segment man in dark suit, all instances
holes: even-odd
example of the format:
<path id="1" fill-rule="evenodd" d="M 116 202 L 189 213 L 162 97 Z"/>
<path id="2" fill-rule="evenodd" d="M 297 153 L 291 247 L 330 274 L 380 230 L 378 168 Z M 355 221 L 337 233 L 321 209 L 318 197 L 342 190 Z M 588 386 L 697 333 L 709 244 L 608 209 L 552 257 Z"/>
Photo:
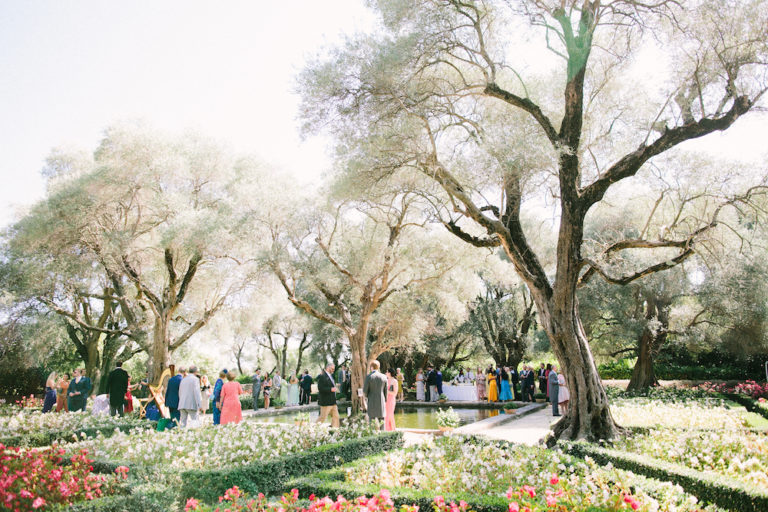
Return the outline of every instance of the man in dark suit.
<path id="1" fill-rule="evenodd" d="M 309 375 L 309 371 L 305 369 L 304 374 L 301 379 L 300 384 L 300 390 L 301 394 L 300 399 L 300 405 L 306 405 L 310 403 L 311 393 L 311 388 L 313 381 L 312 377 Z"/>
<path id="2" fill-rule="evenodd" d="M 428 401 L 435 402 L 438 400 L 437 385 L 437 375 L 434 369 L 429 365 L 426 379 L 427 389 L 429 393 Z"/>
<path id="3" fill-rule="evenodd" d="M 516 367 L 512 367 L 510 371 L 511 380 L 513 393 L 513 397 L 515 401 L 520 401 L 520 393 L 519 389 L 520 377 Z"/>
<path id="4" fill-rule="evenodd" d="M 435 376 L 435 383 L 437 390 L 437 394 L 439 398 L 439 395 L 443 394 L 443 387 L 442 389 L 443 381 L 443 377 L 441 372 L 437 366 L 436 366 L 434 370 Z"/>
<path id="5" fill-rule="evenodd" d="M 525 401 L 534 402 L 535 382 L 535 373 L 532 367 L 528 367 L 527 370 L 528 370 L 523 384 L 525 392 L 528 398 L 529 399 Z M 526 395 L 524 393 L 524 401 Z"/>
<path id="6" fill-rule="evenodd" d="M 547 377 L 548 373 L 544 363 L 541 363 L 540 367 L 537 372 L 538 379 L 539 383 L 539 388 L 540 392 L 546 396 L 548 396 L 547 389 Z M 548 397 L 547 400 L 548 402 Z"/>
<path id="7" fill-rule="evenodd" d="M 318 404 L 320 407 L 320 414 L 316 423 L 322 423 L 330 413 L 332 420 L 332 427 L 340 427 L 340 420 L 338 410 L 336 403 L 336 395 L 337 389 L 333 374 L 335 367 L 334 363 L 328 363 L 323 372 L 321 372 L 317 379 L 318 391 Z"/>
<path id="8" fill-rule="evenodd" d="M 177 424 L 180 420 L 180 412 L 178 408 L 179 404 L 179 387 L 186 369 L 182 367 L 179 368 L 179 373 L 173 376 L 168 380 L 165 398 L 165 405 L 169 408 L 171 420 L 175 420 Z M 168 426 L 173 427 L 173 422 Z"/>
<path id="9" fill-rule="evenodd" d="M 107 392 L 109 396 L 110 412 L 110 416 L 117 414 L 122 418 L 124 414 L 124 410 L 125 396 L 127 391 L 129 375 L 122 367 L 122 361 L 117 361 L 115 369 L 110 372 L 107 381 Z"/>

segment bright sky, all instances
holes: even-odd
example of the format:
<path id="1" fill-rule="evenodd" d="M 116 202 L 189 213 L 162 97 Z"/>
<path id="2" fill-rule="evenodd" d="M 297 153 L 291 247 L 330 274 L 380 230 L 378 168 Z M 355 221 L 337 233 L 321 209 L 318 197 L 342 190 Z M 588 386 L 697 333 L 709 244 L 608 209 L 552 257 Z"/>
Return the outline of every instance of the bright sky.
<path id="1" fill-rule="evenodd" d="M 298 98 L 293 92 L 295 75 L 319 47 L 340 41 L 340 34 L 368 27 L 372 16 L 364 9 L 362 0 L 299 0 L 280 2 L 257 0 L 217 2 L 80 0 L 69 2 L 0 0 L 0 226 L 11 222 L 15 205 L 29 204 L 42 196 L 45 188 L 40 173 L 45 157 L 58 145 L 94 150 L 105 128 L 116 121 L 139 119 L 156 128 L 177 132 L 190 128 L 214 137 L 241 152 L 253 152 L 272 163 L 296 173 L 311 183 L 329 165 L 323 142 L 317 139 L 301 143 L 296 122 Z"/>
<path id="2" fill-rule="evenodd" d="M 301 143 L 296 120 L 298 97 L 292 93 L 295 75 L 320 46 L 339 42 L 340 34 L 370 27 L 371 15 L 363 8 L 363 0 L 297 0 L 281 2 L 258 0 L 218 2 L 82 0 L 65 2 L 49 0 L 29 1 L 0 0 L 0 228 L 12 220 L 15 205 L 28 205 L 42 196 L 44 187 L 40 172 L 45 158 L 55 146 L 68 146 L 94 150 L 105 128 L 116 121 L 140 119 L 162 130 L 179 131 L 191 128 L 218 139 L 240 152 L 252 152 L 312 184 L 329 165 L 323 141 L 317 138 Z M 725 136 L 707 137 L 700 147 L 723 147 L 731 156 L 755 156 L 766 149 L 762 141 L 768 128 L 768 115 L 740 122 Z"/>

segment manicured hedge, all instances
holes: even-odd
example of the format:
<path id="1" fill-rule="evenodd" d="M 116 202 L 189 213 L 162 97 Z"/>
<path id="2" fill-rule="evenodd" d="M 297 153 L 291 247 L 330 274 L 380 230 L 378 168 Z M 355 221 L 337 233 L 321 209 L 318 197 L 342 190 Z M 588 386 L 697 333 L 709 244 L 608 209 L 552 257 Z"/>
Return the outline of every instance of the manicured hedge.
<path id="1" fill-rule="evenodd" d="M 311 494 L 318 496 L 332 496 L 342 495 L 350 499 L 361 495 L 372 496 L 378 493 L 381 486 L 372 484 L 362 485 L 344 481 L 343 469 L 335 468 L 314 473 L 304 477 L 294 478 L 287 483 L 286 487 L 299 489 L 299 496 L 307 496 Z M 448 501 L 458 501 L 463 500 L 467 502 L 469 510 L 480 512 L 493 512 L 506 511 L 510 501 L 501 496 L 469 494 L 452 494 L 443 496 Z M 395 506 L 417 504 L 420 510 L 432 510 L 435 496 L 442 493 L 436 493 L 432 490 L 421 490 L 399 487 L 401 488 L 389 488 Z M 346 467 L 353 467 L 359 464 L 367 464 L 379 457 L 368 457 Z"/>
<path id="2" fill-rule="evenodd" d="M 580 457 L 588 456 L 602 464 L 612 463 L 616 467 L 657 479 L 672 482 L 679 485 L 689 493 L 694 495 L 704 502 L 710 502 L 727 509 L 743 512 L 765 512 L 768 508 L 768 494 L 766 490 L 733 481 L 725 476 L 716 476 L 675 464 L 639 455 L 601 447 L 583 442 L 560 442 L 559 445 L 567 452 Z"/>
<path id="3" fill-rule="evenodd" d="M 386 432 L 378 435 L 321 446 L 301 453 L 291 454 L 275 459 L 229 469 L 207 470 L 190 470 L 182 473 L 182 487 L 179 495 L 184 499 L 191 497 L 210 503 L 214 502 L 230 488 L 235 485 L 254 496 L 260 492 L 267 494 L 280 494 L 289 490 L 288 481 L 293 478 L 346 463 L 372 454 L 401 447 L 403 443 L 403 432 Z"/>
<path id="4" fill-rule="evenodd" d="M 51 509 L 54 512 L 166 512 L 172 509 L 173 503 L 173 493 L 167 493 L 164 495 L 149 495 L 137 492 L 133 492 L 128 495 L 121 495 L 109 496 L 87 501 L 77 503 L 66 506 L 58 506 Z"/>
<path id="5" fill-rule="evenodd" d="M 122 432 L 127 432 L 135 428 L 144 428 L 151 429 L 156 428 L 156 422 L 146 421 L 147 422 L 124 424 L 118 424 L 109 426 L 68 430 L 53 430 L 24 434 L 0 437 L 0 443 L 9 446 L 32 447 L 43 447 L 48 446 L 56 442 L 69 442 L 73 441 L 73 435 L 77 435 L 81 439 L 84 437 L 95 437 L 100 433 L 106 437 L 112 436 L 116 428 Z"/>

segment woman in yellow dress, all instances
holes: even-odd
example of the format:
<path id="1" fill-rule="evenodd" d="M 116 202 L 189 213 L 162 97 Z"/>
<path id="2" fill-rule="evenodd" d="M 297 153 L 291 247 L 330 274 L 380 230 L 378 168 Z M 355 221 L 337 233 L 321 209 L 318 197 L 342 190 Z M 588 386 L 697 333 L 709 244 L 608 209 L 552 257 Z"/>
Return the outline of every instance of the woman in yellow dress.
<path id="1" fill-rule="evenodd" d="M 487 382 L 487 386 L 488 402 L 494 402 L 498 401 L 498 388 L 496 382 L 496 377 L 491 368 L 489 368 L 486 373 Z"/>

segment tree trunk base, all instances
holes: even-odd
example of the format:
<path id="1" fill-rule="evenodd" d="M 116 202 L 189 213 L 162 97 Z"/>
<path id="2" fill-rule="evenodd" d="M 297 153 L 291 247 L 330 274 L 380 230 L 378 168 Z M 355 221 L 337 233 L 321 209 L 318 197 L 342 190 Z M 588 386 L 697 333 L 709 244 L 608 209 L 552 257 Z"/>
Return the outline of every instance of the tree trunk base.
<path id="1" fill-rule="evenodd" d="M 615 439 L 626 436 L 629 431 L 615 424 L 610 415 L 607 419 L 597 415 L 589 421 L 590 428 L 583 429 L 571 414 L 566 414 L 553 426 L 551 434 L 546 438 L 545 443 L 548 448 L 553 448 L 559 440 L 573 441 L 584 440 L 592 442 Z"/>

